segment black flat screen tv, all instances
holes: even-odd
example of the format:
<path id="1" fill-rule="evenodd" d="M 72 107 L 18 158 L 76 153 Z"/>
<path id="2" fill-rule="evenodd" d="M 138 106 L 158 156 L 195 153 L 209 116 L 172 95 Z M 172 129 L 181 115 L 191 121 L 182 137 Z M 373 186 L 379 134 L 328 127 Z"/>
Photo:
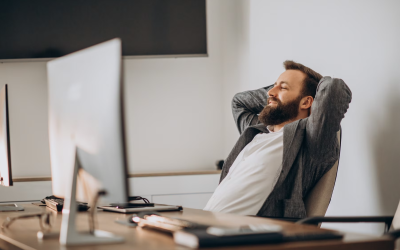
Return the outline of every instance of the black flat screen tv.
<path id="1" fill-rule="evenodd" d="M 123 56 L 160 56 L 191 55 L 207 55 L 206 4 L 205 0 L 86 0 L 82 1 L 64 0 L 10 0 L 8 1 L 0 1 L 0 59 L 15 59 L 52 58 L 62 56 L 117 37 L 121 38 L 123 46 L 122 50 Z"/>

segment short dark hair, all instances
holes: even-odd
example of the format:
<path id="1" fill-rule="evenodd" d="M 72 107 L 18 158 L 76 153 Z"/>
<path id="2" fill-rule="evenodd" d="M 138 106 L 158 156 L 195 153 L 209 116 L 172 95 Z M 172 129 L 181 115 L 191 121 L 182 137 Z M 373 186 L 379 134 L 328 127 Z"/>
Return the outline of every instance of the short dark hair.
<path id="1" fill-rule="evenodd" d="M 307 76 L 304 80 L 304 84 L 302 93 L 302 97 L 309 96 L 315 97 L 318 84 L 322 77 L 322 75 L 307 67 L 299 63 L 290 60 L 286 60 L 283 64 L 285 69 L 288 70 L 298 70 L 302 72 Z"/>

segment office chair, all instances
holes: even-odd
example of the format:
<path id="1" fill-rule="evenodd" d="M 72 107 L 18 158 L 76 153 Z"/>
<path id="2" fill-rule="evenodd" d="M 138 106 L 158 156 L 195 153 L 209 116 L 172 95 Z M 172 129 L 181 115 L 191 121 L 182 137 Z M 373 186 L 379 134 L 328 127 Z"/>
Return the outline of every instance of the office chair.
<path id="1" fill-rule="evenodd" d="M 394 216 L 348 216 L 328 217 L 324 217 L 326 209 L 323 211 L 325 202 L 322 198 L 322 204 L 312 205 L 310 208 L 310 216 L 306 218 L 296 221 L 297 224 L 307 224 L 311 225 L 320 226 L 322 222 L 337 223 L 384 223 L 385 225 L 384 231 L 384 235 L 387 235 L 396 239 L 400 238 L 400 201 Z M 400 242 L 397 242 L 397 246 L 400 247 Z M 314 194 L 309 194 L 310 198 Z M 309 215 L 308 212 L 309 210 L 307 210 L 307 215 Z M 327 176 L 330 171 L 326 174 Z M 323 180 L 321 178 L 320 182 Z M 325 211 L 323 214 L 321 212 Z"/>
<path id="2" fill-rule="evenodd" d="M 320 216 L 324 216 L 328 208 L 330 202 L 334 187 L 337 175 L 339 160 L 339 158 L 335 163 L 333 167 L 322 177 L 308 194 L 305 200 L 305 205 L 308 218 L 309 217 Z M 337 138 L 341 149 L 341 129 L 337 133 Z"/>
<path id="3" fill-rule="evenodd" d="M 335 163 L 331 169 L 324 175 L 308 193 L 304 200 L 307 216 L 307 217 L 324 216 L 330 203 L 331 197 L 333 192 L 337 174 L 339 162 L 340 157 Z M 277 219 L 294 222 L 301 220 L 301 218 L 296 218 L 274 217 L 268 217 L 270 218 Z M 337 137 L 339 144 L 339 148 L 341 148 L 341 128 L 337 133 Z M 321 224 L 316 224 L 319 226 Z"/>

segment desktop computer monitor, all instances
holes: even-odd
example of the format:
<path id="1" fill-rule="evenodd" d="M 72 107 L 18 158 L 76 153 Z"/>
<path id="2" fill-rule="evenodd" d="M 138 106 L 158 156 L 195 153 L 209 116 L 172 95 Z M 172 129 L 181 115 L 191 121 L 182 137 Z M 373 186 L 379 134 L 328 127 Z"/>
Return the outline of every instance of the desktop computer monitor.
<path id="1" fill-rule="evenodd" d="M 120 39 L 114 39 L 107 42 L 58 58 L 47 63 L 48 77 L 49 111 L 49 136 L 53 194 L 58 197 L 64 197 L 63 220 L 60 235 L 60 242 L 65 245 L 82 244 L 87 244 L 122 241 L 117 237 L 108 237 L 110 233 L 98 231 L 87 234 L 80 234 L 75 229 L 76 203 L 76 194 L 80 190 L 105 190 L 106 194 L 103 199 L 103 203 L 121 203 L 128 202 L 128 190 L 127 167 L 124 133 L 121 66 L 122 64 Z M 93 177 L 90 181 L 81 174 L 78 179 L 82 184 L 76 189 L 78 169 L 82 169 Z M 83 192 L 89 195 L 94 193 L 90 192 Z M 92 209 L 97 208 L 94 203 Z"/>
<path id="2" fill-rule="evenodd" d="M 104 198 L 104 203 L 121 202 L 128 202 L 127 166 L 124 135 L 124 127 L 122 107 L 121 44 L 119 39 L 112 40 L 48 62 L 49 126 L 49 136 L 53 194 L 58 197 L 65 197 L 68 185 L 74 166 L 76 149 L 81 150 L 78 154 L 81 167 L 96 179 L 107 193 Z M 83 180 L 85 175 L 80 175 L 78 193 L 88 188 L 93 181 Z"/>
<path id="3" fill-rule="evenodd" d="M 10 143 L 9 122 L 8 99 L 8 85 L 6 84 L 0 89 L 0 182 L 2 186 L 12 186 L 13 184 L 12 177 L 11 164 Z"/>

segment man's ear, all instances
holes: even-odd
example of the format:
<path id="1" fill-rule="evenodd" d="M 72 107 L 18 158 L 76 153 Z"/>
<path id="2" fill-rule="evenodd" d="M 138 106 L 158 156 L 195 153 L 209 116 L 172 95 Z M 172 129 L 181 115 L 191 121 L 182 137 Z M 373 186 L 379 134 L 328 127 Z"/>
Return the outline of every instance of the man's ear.
<path id="1" fill-rule="evenodd" d="M 305 96 L 307 97 L 303 97 L 300 102 L 300 109 L 310 109 L 314 100 L 312 96 Z"/>

